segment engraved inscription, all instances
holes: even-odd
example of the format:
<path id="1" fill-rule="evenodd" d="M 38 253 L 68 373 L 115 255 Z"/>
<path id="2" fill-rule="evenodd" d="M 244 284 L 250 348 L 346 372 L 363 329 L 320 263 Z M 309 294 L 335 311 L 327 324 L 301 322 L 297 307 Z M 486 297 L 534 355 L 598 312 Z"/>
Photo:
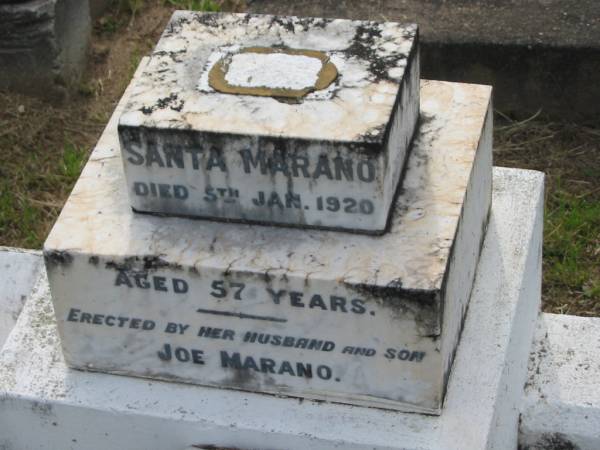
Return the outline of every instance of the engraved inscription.
<path id="1" fill-rule="evenodd" d="M 120 292 L 139 292 L 151 301 L 159 302 L 166 313 L 157 316 L 150 310 L 144 313 L 131 311 L 127 314 L 115 303 L 111 310 L 100 306 L 95 310 L 74 306 L 67 311 L 63 321 L 73 327 L 98 327 L 130 343 L 142 338 L 151 352 L 147 357 L 148 373 L 177 373 L 181 370 L 199 382 L 235 387 L 270 379 L 277 383 L 291 383 L 293 379 L 302 379 L 307 383 L 332 383 L 338 386 L 356 383 L 355 377 L 377 377 L 382 366 L 396 378 L 411 367 L 419 367 L 428 361 L 429 349 L 422 348 L 412 340 L 402 343 L 397 334 L 360 333 L 360 329 L 376 329 L 380 308 L 368 296 L 354 296 L 342 291 L 329 291 L 308 284 L 301 288 L 290 285 L 286 277 L 260 281 L 241 278 L 226 273 L 210 278 L 194 278 L 184 274 L 156 269 L 142 270 L 131 267 L 107 268 L 112 280 L 110 288 Z M 335 328 L 320 324 L 342 323 L 350 318 L 358 321 L 354 333 L 338 333 Z M 129 353 L 134 359 L 142 347 L 135 346 L 138 350 Z"/>

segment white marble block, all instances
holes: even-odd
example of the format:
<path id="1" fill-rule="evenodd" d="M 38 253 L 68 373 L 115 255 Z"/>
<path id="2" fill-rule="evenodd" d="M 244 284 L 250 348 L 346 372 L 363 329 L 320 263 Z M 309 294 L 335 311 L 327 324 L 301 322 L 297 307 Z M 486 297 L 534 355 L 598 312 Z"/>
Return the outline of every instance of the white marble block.
<path id="1" fill-rule="evenodd" d="M 419 115 L 419 71 L 417 25 L 240 14 L 215 14 L 178 11 L 174 14 L 141 76 L 137 79 L 118 123 L 130 203 L 136 211 L 236 221 L 343 229 L 380 235 L 389 224 L 390 213 Z"/>
<path id="2" fill-rule="evenodd" d="M 117 111 L 99 142 L 45 244 L 44 254 L 66 363 L 77 368 L 330 401 L 438 414 L 442 405 L 446 383 L 467 306 L 490 207 L 491 195 L 491 131 L 490 88 L 486 86 L 424 81 L 421 92 L 422 123 L 410 157 L 402 191 L 396 200 L 390 232 L 380 236 L 205 221 L 137 214 L 129 208 L 116 128 Z"/>

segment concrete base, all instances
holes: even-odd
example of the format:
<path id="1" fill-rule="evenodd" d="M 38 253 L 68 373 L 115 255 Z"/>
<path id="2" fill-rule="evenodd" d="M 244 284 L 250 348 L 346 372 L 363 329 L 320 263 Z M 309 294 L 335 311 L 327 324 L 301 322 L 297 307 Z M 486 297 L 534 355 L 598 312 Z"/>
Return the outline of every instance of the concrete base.
<path id="1" fill-rule="evenodd" d="M 182 450 L 189 446 L 276 449 L 463 449 L 509 449 L 516 448 L 520 399 L 527 372 L 526 362 L 540 300 L 543 176 L 537 172 L 497 168 L 494 172 L 494 191 L 492 212 L 466 321 L 449 382 L 444 409 L 439 417 L 325 403 L 100 374 L 75 371 L 66 367 L 61 353 L 46 281 L 42 279 L 31 296 L 0 356 L 0 449 L 66 449 L 91 450 L 108 448 Z"/>
<path id="2" fill-rule="evenodd" d="M 526 387 L 522 410 L 520 440 L 522 450 L 562 449 L 567 450 L 595 450 L 600 448 L 600 365 L 598 357 L 600 350 L 600 318 L 587 318 L 564 315 L 542 314 L 538 324 L 536 335 L 530 358 L 529 378 Z"/>

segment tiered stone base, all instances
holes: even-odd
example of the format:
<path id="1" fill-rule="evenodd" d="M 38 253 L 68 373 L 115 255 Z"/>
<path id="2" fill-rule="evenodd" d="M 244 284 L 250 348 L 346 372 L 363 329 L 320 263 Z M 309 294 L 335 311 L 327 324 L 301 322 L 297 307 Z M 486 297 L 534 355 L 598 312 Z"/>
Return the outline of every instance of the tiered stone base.
<path id="1" fill-rule="evenodd" d="M 494 173 L 493 207 L 467 316 L 449 382 L 444 408 L 440 417 L 396 412 L 186 385 L 72 370 L 66 367 L 60 347 L 46 279 L 41 277 L 0 355 L 0 448 L 15 449 L 33 448 L 95 450 L 108 448 L 182 450 L 192 446 L 207 447 L 286 449 L 453 449 L 516 448 L 519 411 L 527 370 L 527 360 L 538 314 L 540 298 L 543 192 L 543 176 L 537 172 L 495 168 Z"/>

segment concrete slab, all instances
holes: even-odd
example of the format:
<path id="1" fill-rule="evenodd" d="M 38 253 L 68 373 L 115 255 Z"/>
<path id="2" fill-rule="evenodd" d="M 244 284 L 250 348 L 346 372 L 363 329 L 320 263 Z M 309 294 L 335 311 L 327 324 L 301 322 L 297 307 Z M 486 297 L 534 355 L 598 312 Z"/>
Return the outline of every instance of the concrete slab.
<path id="1" fill-rule="evenodd" d="M 14 326 L 26 300 L 40 276 L 43 266 L 43 261 L 41 252 L 0 246 L 0 349 Z"/>
<path id="2" fill-rule="evenodd" d="M 600 390 L 600 318 L 588 318 L 565 315 L 542 314 L 537 326 L 534 345 L 531 352 L 528 378 L 522 410 L 519 441 L 523 450 L 563 449 L 568 450 L 595 450 L 600 448 Z"/>
<path id="3" fill-rule="evenodd" d="M 543 175 L 537 172 L 495 168 L 493 206 L 473 293 L 449 383 L 445 407 L 439 417 L 325 403 L 240 392 L 76 371 L 66 368 L 61 351 L 47 285 L 43 284 L 31 297 L 0 357 L 0 449 L 62 449 L 97 450 L 109 448 L 180 450 L 190 446 L 277 449 L 410 449 L 414 450 L 515 449 L 517 440 L 518 403 L 526 377 L 526 359 L 540 303 L 542 218 L 543 214 Z"/>

